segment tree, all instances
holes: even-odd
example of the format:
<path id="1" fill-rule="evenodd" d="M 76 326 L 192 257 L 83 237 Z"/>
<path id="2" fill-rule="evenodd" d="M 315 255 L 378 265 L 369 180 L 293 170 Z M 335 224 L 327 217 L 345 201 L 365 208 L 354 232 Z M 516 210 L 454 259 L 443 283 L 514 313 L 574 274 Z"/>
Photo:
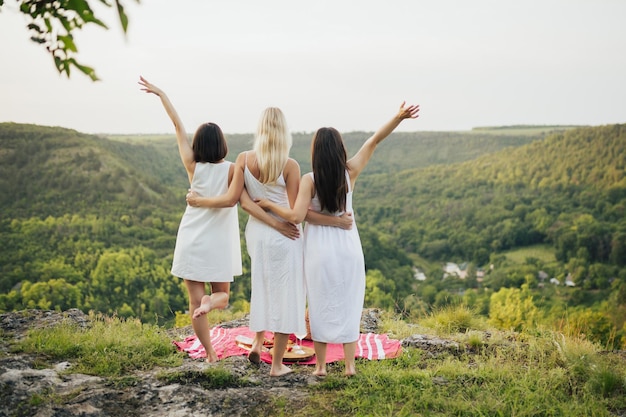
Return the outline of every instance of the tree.
<path id="1" fill-rule="evenodd" d="M 532 297 L 526 284 L 523 284 L 521 289 L 515 288 L 502 288 L 497 292 L 491 295 L 489 314 L 489 318 L 492 324 L 501 329 L 508 329 L 518 331 L 529 328 L 534 328 L 537 322 L 539 316 L 539 312 L 533 301 Z"/>
<path id="2" fill-rule="evenodd" d="M 379 270 L 372 269 L 367 271 L 366 283 L 365 304 L 368 307 L 377 307 L 387 310 L 391 310 L 394 306 L 394 299 L 392 294 L 395 292 L 395 283 L 391 279 L 387 279 Z"/>
<path id="3" fill-rule="evenodd" d="M 19 11 L 27 16 L 28 23 L 27 28 L 31 33 L 31 40 L 43 46 L 52 56 L 55 66 L 60 73 L 70 76 L 70 71 L 72 66 L 88 76 L 94 81 L 99 80 L 94 69 L 78 62 L 74 57 L 78 50 L 74 40 L 74 31 L 82 29 L 84 25 L 94 24 L 108 30 L 107 25 L 96 16 L 88 0 L 59 0 L 55 1 L 43 0 L 17 0 Z M 124 33 L 126 33 L 128 25 L 128 19 L 121 0 L 91 0 L 92 4 L 97 2 L 110 8 L 114 3 Z M 0 0 L 0 9 L 4 4 L 4 0 Z M 135 0 L 138 4 L 140 0 Z"/>

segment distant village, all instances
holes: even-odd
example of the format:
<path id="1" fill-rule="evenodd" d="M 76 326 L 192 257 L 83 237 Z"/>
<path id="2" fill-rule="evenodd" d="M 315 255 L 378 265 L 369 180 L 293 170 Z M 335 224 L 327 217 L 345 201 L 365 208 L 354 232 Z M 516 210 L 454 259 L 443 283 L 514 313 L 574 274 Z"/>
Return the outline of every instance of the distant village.
<path id="1" fill-rule="evenodd" d="M 461 279 L 466 279 L 468 274 L 468 263 L 457 264 L 452 262 L 447 262 L 443 267 L 443 279 L 450 276 L 455 276 Z M 563 284 L 558 278 L 550 277 L 545 271 L 539 271 L 537 277 L 539 281 L 538 287 L 544 287 L 546 282 L 553 285 L 564 285 L 570 287 L 575 287 L 576 284 L 573 281 L 571 273 L 568 273 Z M 419 281 L 425 281 L 427 278 L 424 272 L 414 267 L 414 278 Z M 478 269 L 476 272 L 476 281 L 480 284 L 483 280 L 486 272 L 482 269 Z M 494 266 L 493 263 L 489 268 L 493 270 Z"/>

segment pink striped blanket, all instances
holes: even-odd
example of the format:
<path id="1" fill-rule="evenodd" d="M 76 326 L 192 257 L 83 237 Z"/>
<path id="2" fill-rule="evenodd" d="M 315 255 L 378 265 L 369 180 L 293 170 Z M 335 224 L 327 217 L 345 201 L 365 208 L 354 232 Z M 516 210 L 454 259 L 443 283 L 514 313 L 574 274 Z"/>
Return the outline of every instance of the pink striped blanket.
<path id="1" fill-rule="evenodd" d="M 372 360 L 378 360 L 397 357 L 402 351 L 400 340 L 389 339 L 386 334 L 362 333 L 357 341 L 356 357 Z M 238 345 L 235 341 L 236 337 L 240 335 L 253 338 L 255 334 L 248 327 L 224 328 L 218 326 L 211 329 L 211 341 L 219 359 L 237 355 L 247 355 L 248 351 Z M 194 334 L 181 341 L 172 341 L 178 350 L 185 352 L 193 359 L 197 359 L 206 357 L 205 349 Z M 344 359 L 343 346 L 339 344 L 328 344 L 326 362 L 330 363 Z M 267 363 L 271 363 L 271 355 L 267 350 L 261 353 L 261 359 Z M 316 363 L 315 356 L 311 358 L 297 363 L 307 365 Z M 301 345 L 313 348 L 313 341 L 303 340 Z M 274 339 L 272 333 L 266 332 L 266 339 L 270 340 Z M 291 335 L 291 339 L 295 341 L 295 337 Z"/>

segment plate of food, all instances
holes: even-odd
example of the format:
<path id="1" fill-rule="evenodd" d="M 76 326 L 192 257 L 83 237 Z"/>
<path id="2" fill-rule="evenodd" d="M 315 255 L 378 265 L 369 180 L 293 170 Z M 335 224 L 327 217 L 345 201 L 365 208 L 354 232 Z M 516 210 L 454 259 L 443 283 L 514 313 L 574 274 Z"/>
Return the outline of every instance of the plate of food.
<path id="1" fill-rule="evenodd" d="M 315 355 L 314 349 L 309 347 L 297 345 L 288 345 L 283 357 L 283 361 L 290 362 L 294 362 L 305 361 L 311 358 Z M 271 348 L 269 352 L 273 357 L 274 348 Z"/>
<path id="2" fill-rule="evenodd" d="M 248 337 L 244 335 L 238 335 L 235 339 L 235 344 L 240 347 L 246 350 L 250 351 L 252 347 L 254 339 L 250 337 Z M 273 342 L 271 340 L 265 339 L 264 341 L 263 348 L 265 349 L 269 348 L 273 346 Z"/>

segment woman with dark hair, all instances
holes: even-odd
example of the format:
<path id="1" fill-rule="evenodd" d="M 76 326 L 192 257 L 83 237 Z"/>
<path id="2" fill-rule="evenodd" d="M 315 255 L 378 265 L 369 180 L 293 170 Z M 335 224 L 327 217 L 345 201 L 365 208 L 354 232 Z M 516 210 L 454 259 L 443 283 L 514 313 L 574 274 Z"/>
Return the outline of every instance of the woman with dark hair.
<path id="1" fill-rule="evenodd" d="M 171 274 L 183 279 L 189 296 L 189 311 L 192 318 L 192 326 L 196 335 L 206 350 L 207 362 L 214 362 L 218 359 L 211 343 L 209 324 L 205 316 L 211 309 L 223 309 L 228 306 L 230 286 L 234 276 L 242 275 L 242 265 L 237 208 L 200 208 L 187 205 L 179 226 L 174 253 Z M 144 91 L 158 96 L 175 127 L 179 153 L 189 179 L 191 189 L 203 195 L 212 196 L 226 193 L 230 183 L 239 180 L 234 175 L 234 164 L 225 160 L 228 150 L 224 136 L 219 126 L 213 123 L 205 123 L 199 126 L 190 145 L 187 134 L 180 118 L 166 94 L 141 76 L 139 83 Z M 205 291 L 206 282 L 210 283 L 211 292 L 208 296 Z"/>
<path id="2" fill-rule="evenodd" d="M 345 374 L 349 376 L 356 374 L 355 363 L 356 343 L 359 337 L 361 316 L 365 291 L 365 267 L 362 247 L 356 224 L 349 230 L 315 224 L 307 223 L 304 232 L 304 265 L 311 333 L 316 353 L 316 366 L 314 374 L 318 376 L 326 376 L 326 343 L 343 343 L 345 361 Z M 256 200 L 259 205 L 296 224 L 304 221 L 309 210 L 340 216 L 347 212 L 352 212 L 352 195 L 356 180 L 369 161 L 377 145 L 383 140 L 405 119 L 418 117 L 419 105 L 406 106 L 403 102 L 397 114 L 364 143 L 355 156 L 348 160 L 346 150 L 341 136 L 335 128 L 321 128 L 315 133 L 312 143 L 312 172 L 302 177 L 297 198 L 293 209 L 277 205 L 266 199 Z"/>

